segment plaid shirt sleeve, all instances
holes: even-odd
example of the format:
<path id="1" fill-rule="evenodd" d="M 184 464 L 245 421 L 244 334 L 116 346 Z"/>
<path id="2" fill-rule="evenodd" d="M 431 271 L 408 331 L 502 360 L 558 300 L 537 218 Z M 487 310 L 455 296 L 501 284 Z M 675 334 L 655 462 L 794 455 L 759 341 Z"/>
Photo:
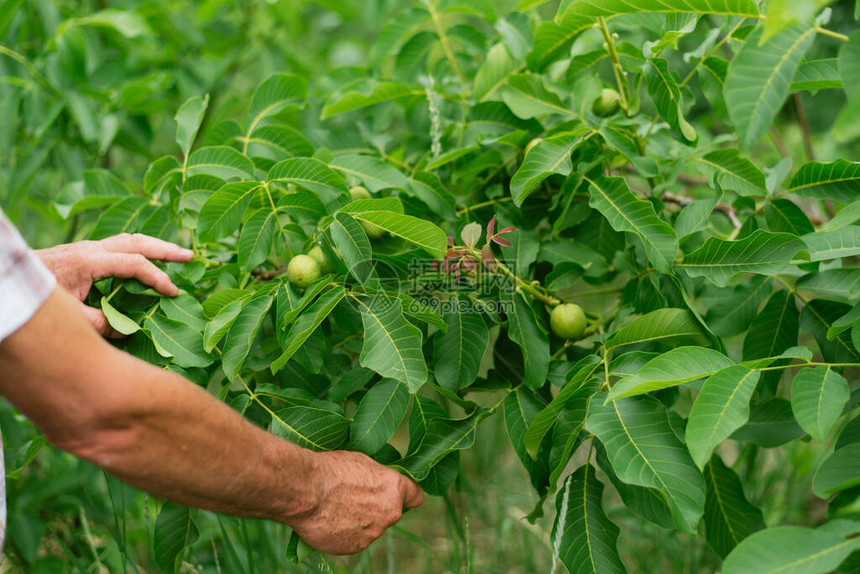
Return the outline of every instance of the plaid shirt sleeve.
<path id="1" fill-rule="evenodd" d="M 41 306 L 56 286 L 56 279 L 27 245 L 17 230 L 0 210 L 0 343 L 27 322 Z"/>
<path id="2" fill-rule="evenodd" d="M 55 287 L 56 279 L 29 248 L 17 230 L 8 220 L 0 208 L 0 343 L 26 323 L 42 305 Z M 0 550 L 4 543 L 7 519 L 5 473 L 2 445 L 0 441 Z M 4 562 L 0 554 L 0 565 Z"/>

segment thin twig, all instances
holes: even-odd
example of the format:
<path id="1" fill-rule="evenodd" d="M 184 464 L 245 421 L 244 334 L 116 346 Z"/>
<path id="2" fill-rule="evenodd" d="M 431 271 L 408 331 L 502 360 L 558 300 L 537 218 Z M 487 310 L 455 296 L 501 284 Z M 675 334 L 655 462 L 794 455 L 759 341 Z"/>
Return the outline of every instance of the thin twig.
<path id="1" fill-rule="evenodd" d="M 729 220 L 734 228 L 734 229 L 738 229 L 742 228 L 742 224 L 737 215 L 737 211 L 733 206 L 723 203 L 717 203 L 714 208 L 714 211 L 724 214 Z M 691 198 L 676 195 L 670 192 L 664 192 L 660 199 L 664 202 L 676 204 L 683 207 L 693 202 Z"/>
<path id="2" fill-rule="evenodd" d="M 801 94 L 795 93 L 793 96 L 793 102 L 799 123 L 802 130 L 806 153 L 809 161 L 816 161 L 812 140 L 812 136 Z"/>
<path id="3" fill-rule="evenodd" d="M 274 278 L 279 275 L 283 274 L 287 272 L 287 267 L 282 267 L 274 270 L 269 270 L 255 269 L 251 271 L 251 275 L 260 279 L 265 280 L 269 280 Z"/>
<path id="4" fill-rule="evenodd" d="M 783 140 L 776 127 L 777 126 L 772 126 L 770 131 L 770 135 L 780 154 L 784 158 L 790 157 L 790 153 L 787 148 Z"/>

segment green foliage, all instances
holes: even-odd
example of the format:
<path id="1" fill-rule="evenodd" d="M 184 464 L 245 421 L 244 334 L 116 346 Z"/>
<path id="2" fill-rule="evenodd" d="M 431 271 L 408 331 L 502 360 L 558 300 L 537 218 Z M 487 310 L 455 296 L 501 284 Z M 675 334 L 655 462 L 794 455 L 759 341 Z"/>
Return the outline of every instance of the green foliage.
<path id="1" fill-rule="evenodd" d="M 0 33 L 10 40 L 1 52 L 0 114 L 17 118 L 0 126 L 2 204 L 34 242 L 139 231 L 191 246 L 195 261 L 165 267 L 183 294 L 167 300 L 133 281 L 101 280 L 92 296 L 134 355 L 188 377 L 273 433 L 315 450 L 357 449 L 414 478 L 433 496 L 465 489 L 461 468 L 479 448 L 481 424 L 503 418 L 510 451 L 534 489 L 532 512 L 557 563 L 571 572 L 622 572 L 638 563 L 619 541 L 631 522 L 643 533 L 655 525 L 702 550 L 701 562 L 725 572 L 829 572 L 857 550 L 856 488 L 860 481 L 855 411 L 860 337 L 860 208 L 858 31 L 848 2 L 772 2 L 765 14 L 750 0 L 590 0 L 385 3 L 370 0 L 294 7 L 288 2 L 252 2 L 249 12 L 216 3 L 181 10 L 175 21 L 143 5 L 59 19 L 25 3 L 1 2 L 19 12 L 10 19 L 0 9 Z M 164 504 L 148 544 L 159 568 L 173 571 L 181 559 L 200 561 L 204 546 L 219 535 L 228 571 L 254 570 L 253 559 L 232 547 L 240 527 Z M 831 496 L 835 519 L 825 524 L 777 513 L 764 484 L 788 488 L 774 465 L 759 464 L 764 448 L 787 461 L 803 448 L 812 452 L 794 475 L 802 505 Z M 583 307 L 587 323 L 581 340 L 564 340 L 549 329 L 551 310 L 566 302 Z M 289 281 L 288 264 L 316 247 L 331 266 L 309 282 Z M 18 535 L 10 540 L 17 560 L 30 565 L 36 552 Z M 293 536 L 288 554 L 306 565 L 319 561 Z M 271 536 L 278 551 L 264 560 L 271 570 L 286 569 L 283 541 Z M 22 443 L 20 476 L 41 443 Z M 556 503 L 551 527 L 539 518 L 550 495 Z"/>

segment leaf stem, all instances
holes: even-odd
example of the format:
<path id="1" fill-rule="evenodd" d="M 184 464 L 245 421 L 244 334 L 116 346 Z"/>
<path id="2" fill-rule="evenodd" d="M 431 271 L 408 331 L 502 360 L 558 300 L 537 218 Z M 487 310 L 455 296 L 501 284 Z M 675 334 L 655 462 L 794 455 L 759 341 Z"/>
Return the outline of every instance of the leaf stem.
<path id="1" fill-rule="evenodd" d="M 713 46 L 697 63 L 684 79 L 679 83 L 679 88 L 683 88 L 692 80 L 701 64 L 716 53 L 741 27 L 746 21 L 746 19 L 742 19 L 730 30 L 728 34 Z"/>
<path id="2" fill-rule="evenodd" d="M 807 362 L 803 363 L 765 367 L 757 369 L 762 372 L 774 371 L 779 370 L 784 370 L 792 368 L 819 367 L 832 367 L 836 368 L 849 367 L 860 367 L 860 363 L 837 363 L 815 362 Z"/>
<path id="3" fill-rule="evenodd" d="M 23 55 L 0 44 L 0 54 L 5 55 L 14 60 L 24 67 L 27 71 L 37 82 L 57 96 L 63 96 L 60 92 L 52 86 L 45 76 Z"/>
<path id="4" fill-rule="evenodd" d="M 519 288 L 527 292 L 535 298 L 549 305 L 554 306 L 561 304 L 560 300 L 554 297 L 549 297 L 540 292 L 536 287 L 536 286 L 524 280 L 513 272 L 504 264 L 497 260 L 496 264 L 501 273 L 515 282 Z"/>
<path id="5" fill-rule="evenodd" d="M 264 182 L 263 186 L 265 190 L 275 217 L 276 222 L 284 240 L 284 249 L 291 260 L 294 256 L 294 255 L 289 245 L 289 240 L 288 235 L 281 223 L 271 192 L 269 188 L 269 182 Z"/>
<path id="6" fill-rule="evenodd" d="M 507 202 L 512 201 L 512 197 L 504 197 L 496 199 L 487 201 L 469 206 L 466 206 L 458 210 L 458 214 L 468 213 L 468 212 L 487 207 L 494 205 L 498 203 Z"/>
<path id="7" fill-rule="evenodd" d="M 822 35 L 830 37 L 844 42 L 848 42 L 850 38 L 846 35 L 833 31 L 824 28 L 820 26 L 815 27 L 816 32 Z"/>
<path id="8" fill-rule="evenodd" d="M 468 99 L 471 94 L 464 75 L 451 49 L 448 37 L 439 17 L 436 5 L 434 0 L 425 0 L 425 3 L 428 8 L 442 48 L 448 61 L 462 88 L 464 96 Z"/>
<path id="9" fill-rule="evenodd" d="M 624 70 L 617 52 L 614 40 L 603 17 L 598 17 L 598 24 L 605 41 L 606 47 L 613 65 L 613 70 L 621 97 L 621 104 L 626 113 L 629 108 L 628 94 L 629 88 L 626 72 Z"/>

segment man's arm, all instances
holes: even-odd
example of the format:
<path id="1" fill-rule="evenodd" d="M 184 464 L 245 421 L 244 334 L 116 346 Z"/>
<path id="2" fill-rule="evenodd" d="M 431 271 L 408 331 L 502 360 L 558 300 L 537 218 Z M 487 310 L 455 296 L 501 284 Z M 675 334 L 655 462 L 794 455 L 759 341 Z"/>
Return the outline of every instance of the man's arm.
<path id="1" fill-rule="evenodd" d="M 58 288 L 31 320 L 0 344 L 0 392 L 41 429 L 53 444 L 93 463 L 121 479 L 158 496 L 184 504 L 242 516 L 271 519 L 290 525 L 311 545 L 327 553 L 352 553 L 363 549 L 399 518 L 403 508 L 421 505 L 422 493 L 412 481 L 360 454 L 347 452 L 313 453 L 256 428 L 232 410 L 189 381 L 137 359 L 110 346 L 89 325 L 76 300 Z"/>

